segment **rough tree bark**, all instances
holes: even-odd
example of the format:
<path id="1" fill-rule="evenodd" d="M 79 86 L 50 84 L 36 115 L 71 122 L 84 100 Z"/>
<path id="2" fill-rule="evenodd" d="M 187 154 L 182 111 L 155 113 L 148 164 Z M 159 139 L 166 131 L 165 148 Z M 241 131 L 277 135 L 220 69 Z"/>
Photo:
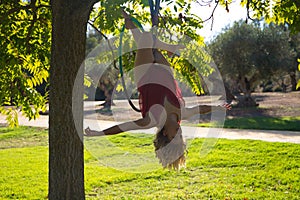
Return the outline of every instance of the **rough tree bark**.
<path id="1" fill-rule="evenodd" d="M 99 110 L 101 114 L 107 115 L 111 115 L 112 113 L 111 107 L 114 105 L 115 105 L 113 101 L 113 94 L 116 84 L 117 83 L 113 83 L 110 81 L 104 82 L 106 81 L 100 81 L 99 84 L 99 88 L 103 91 L 104 91 L 105 98 L 105 102 L 100 105 L 104 107 Z M 117 81 L 117 76 L 116 79 Z"/>
<path id="2" fill-rule="evenodd" d="M 252 92 L 251 87 L 251 83 L 255 81 L 255 79 L 253 76 L 249 81 L 248 78 L 243 75 L 239 75 L 239 84 L 241 91 L 242 89 L 243 95 L 243 96 L 238 99 L 238 102 L 237 107 L 251 107 L 258 106 L 258 105 L 251 95 Z"/>
<path id="3" fill-rule="evenodd" d="M 83 144 L 81 139 L 82 135 L 83 126 L 82 122 L 76 125 L 73 119 L 72 108 L 72 96 L 75 98 L 79 118 L 83 119 L 83 88 L 78 88 L 78 93 L 72 95 L 73 85 L 77 74 L 80 73 L 83 82 L 83 70 L 78 71 L 84 59 L 85 55 L 86 26 L 90 11 L 92 6 L 95 2 L 91 0 L 87 1 L 77 0 L 51 0 L 52 14 L 52 41 L 51 58 L 50 77 L 49 116 L 49 191 L 48 195 L 49 199 L 85 199 L 84 188 L 84 179 Z"/>
<path id="4" fill-rule="evenodd" d="M 292 88 L 291 90 L 293 91 L 297 91 L 296 85 L 297 87 L 296 73 L 294 72 L 290 72 L 289 74 L 290 76 Z"/>

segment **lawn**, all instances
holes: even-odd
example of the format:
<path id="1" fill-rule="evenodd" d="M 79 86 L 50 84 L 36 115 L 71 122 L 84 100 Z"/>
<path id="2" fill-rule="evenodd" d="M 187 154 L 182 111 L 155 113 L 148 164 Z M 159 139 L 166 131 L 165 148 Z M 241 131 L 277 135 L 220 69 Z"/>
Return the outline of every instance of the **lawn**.
<path id="1" fill-rule="evenodd" d="M 86 140 L 87 149 L 85 153 L 85 183 L 87 199 L 223 199 L 300 199 L 300 145 L 287 143 L 273 143 L 249 140 L 233 140 L 219 139 L 213 149 L 206 155 L 200 155 L 201 146 L 209 139 L 195 139 L 189 142 L 187 164 L 187 168 L 178 172 L 161 169 L 153 160 L 152 135 L 138 134 L 122 134 L 105 138 L 99 138 Z M 23 127 L 12 129 L 0 127 L 0 199 L 44 199 L 47 195 L 48 152 L 47 139 L 47 131 L 39 129 Z M 106 163 L 115 163 L 114 167 L 106 167 Z M 140 163 L 141 155 L 146 155 L 144 161 Z M 94 157 L 98 155 L 98 160 Z"/>
<path id="2" fill-rule="evenodd" d="M 300 131 L 300 117 L 269 117 L 259 116 L 257 117 L 241 117 L 227 118 L 224 123 L 224 128 L 229 128 L 248 129 L 271 130 L 281 130 L 296 131 Z M 201 123 L 197 126 L 204 127 L 215 127 L 214 123 Z"/>

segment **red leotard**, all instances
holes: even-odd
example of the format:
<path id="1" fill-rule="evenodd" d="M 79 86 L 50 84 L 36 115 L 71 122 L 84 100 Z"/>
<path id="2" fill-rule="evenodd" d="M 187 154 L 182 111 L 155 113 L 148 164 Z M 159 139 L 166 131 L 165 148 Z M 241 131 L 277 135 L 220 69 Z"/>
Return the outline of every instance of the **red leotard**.
<path id="1" fill-rule="evenodd" d="M 138 83 L 139 99 L 139 103 L 141 111 L 143 118 L 147 114 L 152 106 L 156 104 L 160 105 L 164 107 L 165 98 L 174 106 L 180 109 L 181 106 L 184 105 L 184 102 L 181 91 L 176 81 L 170 71 L 157 65 L 153 65 L 139 81 Z M 152 113 L 157 120 L 159 120 L 160 113 Z"/>

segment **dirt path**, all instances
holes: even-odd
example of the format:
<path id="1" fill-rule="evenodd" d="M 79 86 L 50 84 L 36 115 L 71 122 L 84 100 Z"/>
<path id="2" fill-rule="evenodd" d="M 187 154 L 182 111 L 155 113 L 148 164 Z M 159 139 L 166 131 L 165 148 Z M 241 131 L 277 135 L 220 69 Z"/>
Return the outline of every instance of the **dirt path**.
<path id="1" fill-rule="evenodd" d="M 296 91 L 298 92 L 281 93 L 283 92 L 257 93 L 253 93 L 252 95 L 256 100 L 256 101 L 259 105 L 258 107 L 254 108 L 247 108 L 239 109 L 237 108 L 228 113 L 231 116 L 258 116 L 277 117 L 288 116 L 295 117 L 300 116 L 300 91 Z"/>

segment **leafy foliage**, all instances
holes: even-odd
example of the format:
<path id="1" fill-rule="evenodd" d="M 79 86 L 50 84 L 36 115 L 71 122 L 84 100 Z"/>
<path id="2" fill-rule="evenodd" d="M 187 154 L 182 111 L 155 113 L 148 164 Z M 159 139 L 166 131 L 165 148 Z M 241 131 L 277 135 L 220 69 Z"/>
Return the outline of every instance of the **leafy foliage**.
<path id="1" fill-rule="evenodd" d="M 278 24 L 282 24 L 287 25 L 292 32 L 295 33 L 300 31 L 300 5 L 299 1 L 291 0 L 266 0 L 268 1 L 262 0 L 241 0 L 241 6 L 246 8 L 248 12 L 248 18 L 253 19 L 264 19 L 268 23 L 272 22 Z M 232 1 L 220 0 L 221 4 L 228 6 Z"/>
<path id="2" fill-rule="evenodd" d="M 51 14 L 48 1 L 40 0 L 33 1 L 5 1 L 0 4 L 0 18 L 1 22 L 0 27 L 0 58 L 0 72 L 1 76 L 0 83 L 0 98 L 1 114 L 7 114 L 12 113 L 12 110 L 7 110 L 1 106 L 10 105 L 15 109 L 20 108 L 23 114 L 30 119 L 36 118 L 39 114 L 39 110 L 45 110 L 46 99 L 34 88 L 48 79 L 49 59 L 50 53 L 51 31 Z M 7 118 L 11 125 L 17 125 L 16 115 L 12 115 Z"/>
<path id="3" fill-rule="evenodd" d="M 280 1 L 275 1 L 275 4 L 273 10 L 274 15 L 269 17 L 271 17 L 271 19 L 270 20 L 274 22 L 284 23 L 288 25 L 289 29 L 294 33 L 295 33 L 300 31 L 300 3 L 299 1 L 291 0 L 282 0 Z"/>
<path id="4" fill-rule="evenodd" d="M 247 79 L 251 84 L 250 92 L 261 80 L 268 80 L 275 75 L 286 73 L 290 70 L 286 66 L 293 66 L 296 55 L 295 51 L 290 45 L 289 40 L 290 42 L 289 32 L 282 27 L 272 24 L 261 26 L 253 24 L 247 24 L 241 21 L 236 23 L 231 27 L 226 29 L 222 34 L 218 35 L 214 41 L 209 45 L 213 58 L 219 67 L 222 74 L 226 76 L 227 80 L 236 81 L 232 83 L 235 86 L 241 80 Z"/>

